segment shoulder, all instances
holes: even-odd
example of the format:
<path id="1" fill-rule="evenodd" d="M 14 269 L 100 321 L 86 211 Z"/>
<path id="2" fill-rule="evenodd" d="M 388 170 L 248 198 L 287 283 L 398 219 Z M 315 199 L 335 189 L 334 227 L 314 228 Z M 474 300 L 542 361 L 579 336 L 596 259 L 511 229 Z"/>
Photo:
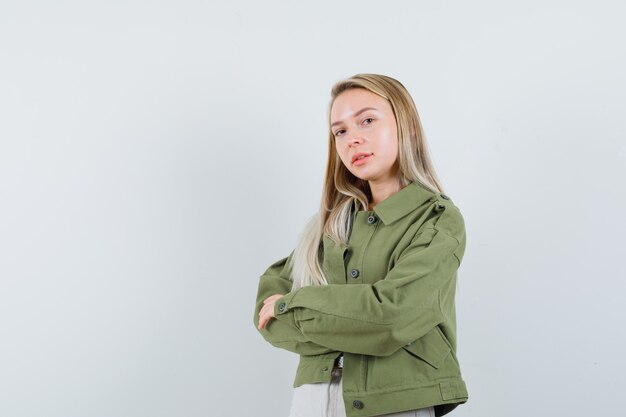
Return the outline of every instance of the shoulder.
<path id="1" fill-rule="evenodd" d="M 434 193 L 431 202 L 434 210 L 438 213 L 433 219 L 433 228 L 438 231 L 443 232 L 453 237 L 460 242 L 465 239 L 465 222 L 464 217 L 459 208 L 454 202 L 451 197 L 443 193 Z"/>

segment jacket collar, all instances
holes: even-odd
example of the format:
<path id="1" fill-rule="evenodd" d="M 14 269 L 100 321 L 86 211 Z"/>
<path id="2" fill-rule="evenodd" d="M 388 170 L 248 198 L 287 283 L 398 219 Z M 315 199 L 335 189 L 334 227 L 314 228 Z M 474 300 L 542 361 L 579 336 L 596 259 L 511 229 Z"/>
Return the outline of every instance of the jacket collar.
<path id="1" fill-rule="evenodd" d="M 376 205 L 373 209 L 377 216 L 382 220 L 385 225 L 388 225 L 403 217 L 419 207 L 437 195 L 416 181 L 414 181 Z"/>

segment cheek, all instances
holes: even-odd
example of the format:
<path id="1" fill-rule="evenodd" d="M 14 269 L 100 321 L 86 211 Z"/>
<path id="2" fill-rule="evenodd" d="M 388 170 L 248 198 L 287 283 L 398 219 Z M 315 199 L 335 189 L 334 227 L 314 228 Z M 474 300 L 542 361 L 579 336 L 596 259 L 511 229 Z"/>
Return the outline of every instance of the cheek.
<path id="1" fill-rule="evenodd" d="M 342 150 L 337 144 L 333 145 L 335 146 L 335 150 L 337 154 L 338 154 L 341 159 L 343 159 Z"/>
<path id="2" fill-rule="evenodd" d="M 341 161 L 345 163 L 345 149 L 344 149 L 339 146 L 335 145 L 335 149 Z"/>
<path id="3" fill-rule="evenodd" d="M 397 135 L 394 129 L 389 129 L 384 132 L 382 144 L 383 146 L 385 156 L 394 160 L 397 156 L 398 152 L 398 142 Z"/>

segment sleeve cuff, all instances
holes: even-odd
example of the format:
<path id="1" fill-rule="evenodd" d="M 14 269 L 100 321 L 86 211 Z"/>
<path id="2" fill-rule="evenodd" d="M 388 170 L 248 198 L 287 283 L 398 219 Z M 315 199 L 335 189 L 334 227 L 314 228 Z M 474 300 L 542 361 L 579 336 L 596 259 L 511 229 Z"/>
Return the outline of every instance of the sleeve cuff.
<path id="1" fill-rule="evenodd" d="M 277 320 L 285 321 L 297 328 L 296 324 L 295 315 L 295 308 L 290 308 L 293 299 L 299 290 L 286 294 L 277 300 L 276 301 L 274 307 L 274 315 Z"/>

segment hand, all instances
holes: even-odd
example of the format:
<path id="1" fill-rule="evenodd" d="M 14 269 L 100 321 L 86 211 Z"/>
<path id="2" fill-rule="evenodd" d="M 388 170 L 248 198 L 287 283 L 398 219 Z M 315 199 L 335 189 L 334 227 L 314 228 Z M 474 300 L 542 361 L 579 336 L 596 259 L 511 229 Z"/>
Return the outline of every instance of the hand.
<path id="1" fill-rule="evenodd" d="M 264 305 L 259 313 L 259 326 L 258 328 L 260 331 L 271 318 L 275 318 L 274 313 L 274 308 L 276 300 L 282 297 L 285 294 L 275 294 L 268 297 L 263 301 Z"/>

